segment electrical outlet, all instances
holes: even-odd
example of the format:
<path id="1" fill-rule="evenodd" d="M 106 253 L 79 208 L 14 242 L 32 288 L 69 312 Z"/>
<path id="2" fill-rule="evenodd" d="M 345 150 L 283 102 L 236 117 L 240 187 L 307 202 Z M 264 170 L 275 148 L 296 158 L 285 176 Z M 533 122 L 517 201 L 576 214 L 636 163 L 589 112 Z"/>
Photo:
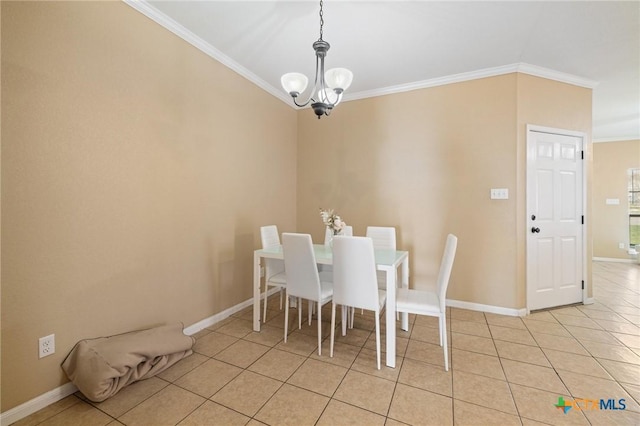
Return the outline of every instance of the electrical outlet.
<path id="1" fill-rule="evenodd" d="M 42 358 L 51 355 L 55 353 L 55 334 L 50 335 L 46 336 L 39 339 L 39 358 Z"/>

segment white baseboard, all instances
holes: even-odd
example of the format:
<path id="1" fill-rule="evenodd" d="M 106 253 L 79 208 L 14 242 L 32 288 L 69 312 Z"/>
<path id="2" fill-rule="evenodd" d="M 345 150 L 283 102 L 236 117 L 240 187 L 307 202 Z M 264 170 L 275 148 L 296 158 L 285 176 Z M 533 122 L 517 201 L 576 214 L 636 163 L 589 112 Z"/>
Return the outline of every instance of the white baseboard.
<path id="1" fill-rule="evenodd" d="M 593 257 L 592 260 L 595 261 L 607 262 L 628 263 L 635 263 L 638 261 L 634 259 L 609 258 L 601 257 Z"/>
<path id="2" fill-rule="evenodd" d="M 584 299 L 583 304 L 586 305 L 594 304 L 595 303 L 595 299 L 592 297 L 588 297 Z"/>
<path id="3" fill-rule="evenodd" d="M 184 333 L 190 336 L 225 319 L 233 314 L 253 305 L 253 297 L 239 304 L 227 309 L 226 310 L 202 320 L 185 328 Z M 280 288 L 275 287 L 268 291 L 268 297 L 280 291 Z"/>
<path id="4" fill-rule="evenodd" d="M 12 424 L 45 407 L 61 400 L 77 391 L 77 387 L 70 382 L 65 384 L 20 405 L 0 414 L 0 425 L 4 426 Z M 240 311 L 253 304 L 253 297 L 225 310 L 202 320 L 185 328 L 183 332 L 187 335 L 192 335 L 223 320 L 235 313 Z M 279 288 L 274 288 L 269 291 L 269 295 L 279 292 Z"/>
<path id="5" fill-rule="evenodd" d="M 446 301 L 446 305 L 452 307 L 471 310 L 491 313 L 503 315 L 514 316 L 522 317 L 527 315 L 527 309 L 525 308 L 520 309 L 499 307 L 500 306 L 487 305 L 463 301 L 447 299 Z"/>
<path id="6" fill-rule="evenodd" d="M 52 404 L 61 400 L 77 391 L 77 387 L 70 382 L 63 385 L 37 397 L 25 403 L 11 409 L 5 412 L 0 415 L 0 424 L 3 426 L 12 424 Z"/>

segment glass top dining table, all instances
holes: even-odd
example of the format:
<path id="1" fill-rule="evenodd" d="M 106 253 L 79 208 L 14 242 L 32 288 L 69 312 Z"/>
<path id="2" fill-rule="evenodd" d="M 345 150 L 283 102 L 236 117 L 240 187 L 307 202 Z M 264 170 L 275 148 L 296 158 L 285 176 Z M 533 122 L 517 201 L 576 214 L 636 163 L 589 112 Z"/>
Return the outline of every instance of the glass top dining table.
<path id="1" fill-rule="evenodd" d="M 381 249 L 374 249 L 377 270 L 386 272 L 386 290 L 387 294 L 386 311 L 386 365 L 395 369 L 396 359 L 396 311 L 395 306 L 397 282 L 397 269 L 401 268 L 402 287 L 408 287 L 409 277 L 409 260 L 408 251 Z M 261 284 L 260 275 L 262 259 L 284 259 L 282 245 L 254 251 L 254 261 L 253 284 L 254 288 L 253 301 L 253 328 L 255 332 L 260 332 L 260 314 Z M 331 246 L 320 244 L 313 244 L 317 264 L 331 265 L 333 261 L 332 250 Z M 404 312 L 401 316 L 402 330 L 408 330 L 408 315 Z"/>

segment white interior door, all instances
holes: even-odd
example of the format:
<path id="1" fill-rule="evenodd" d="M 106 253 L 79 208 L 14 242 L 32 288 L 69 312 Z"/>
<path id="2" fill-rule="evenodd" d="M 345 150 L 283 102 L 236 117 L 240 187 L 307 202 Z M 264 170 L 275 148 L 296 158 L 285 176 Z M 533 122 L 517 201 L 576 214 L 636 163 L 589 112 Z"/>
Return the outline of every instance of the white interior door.
<path id="1" fill-rule="evenodd" d="M 583 191 L 583 153 L 584 135 L 572 132 L 533 126 L 527 126 L 527 133 L 527 308 L 533 310 L 583 302 L 584 222 Z"/>

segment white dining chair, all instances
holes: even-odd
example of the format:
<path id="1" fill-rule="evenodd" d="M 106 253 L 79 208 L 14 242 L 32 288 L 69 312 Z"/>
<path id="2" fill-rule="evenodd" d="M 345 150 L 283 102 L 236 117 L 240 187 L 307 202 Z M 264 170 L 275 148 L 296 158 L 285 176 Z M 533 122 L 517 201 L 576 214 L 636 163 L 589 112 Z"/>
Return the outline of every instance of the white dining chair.
<path id="1" fill-rule="evenodd" d="M 319 274 L 317 267 L 311 236 L 307 234 L 283 233 L 282 238 L 285 269 L 287 282 L 285 304 L 284 337 L 284 342 L 287 343 L 288 326 L 289 296 L 298 298 L 298 325 L 300 330 L 302 319 L 302 308 L 301 299 L 307 299 L 310 303 L 309 315 L 311 315 L 312 302 L 317 303 L 318 352 L 321 356 L 322 324 L 322 306 L 332 300 L 333 286 L 328 274 Z M 311 323 L 311 316 L 308 321 Z"/>
<path id="2" fill-rule="evenodd" d="M 366 236 L 372 239 L 374 249 L 383 249 L 396 250 L 396 232 L 395 227 L 388 227 L 368 226 L 366 230 Z M 377 275 L 378 287 L 382 289 L 386 289 L 386 273 L 383 271 L 377 271 Z"/>
<path id="3" fill-rule="evenodd" d="M 386 300 L 386 292 L 378 288 L 376 273 L 376 268 L 373 244 L 371 238 L 365 237 L 347 237 L 335 236 L 333 244 L 333 295 L 331 321 L 330 356 L 333 357 L 335 330 L 335 323 L 336 305 L 342 305 L 342 332 L 345 336 L 345 321 L 348 315 L 345 307 L 366 309 L 374 312 L 375 316 L 376 345 L 377 357 L 377 368 L 380 369 L 380 314 Z"/>
<path id="4" fill-rule="evenodd" d="M 368 226 L 366 230 L 366 236 L 372 239 L 373 243 L 374 249 L 382 249 L 397 250 L 396 239 L 396 232 L 395 227 L 390 227 Z M 386 272 L 382 271 L 376 271 L 378 286 L 381 289 L 386 289 Z M 399 314 L 395 316 L 399 319 Z"/>
<path id="5" fill-rule="evenodd" d="M 395 227 L 388 227 L 368 226 L 366 230 L 366 236 L 372 239 L 373 243 L 374 249 L 389 249 L 396 250 L 396 232 Z"/>
<path id="6" fill-rule="evenodd" d="M 270 287 L 273 288 L 278 287 L 280 290 L 280 309 L 282 309 L 282 303 L 283 293 L 286 286 L 286 277 L 284 263 L 282 260 L 276 259 L 265 259 L 265 288 L 264 299 L 263 322 L 266 322 L 268 291 Z M 260 227 L 262 247 L 264 249 L 280 246 L 280 239 L 277 227 L 276 225 L 270 225 Z"/>
<path id="7" fill-rule="evenodd" d="M 444 253 L 442 258 L 437 281 L 437 287 L 436 291 L 430 291 L 401 288 L 397 290 L 396 303 L 396 310 L 399 312 L 405 312 L 411 314 L 434 316 L 439 318 L 440 345 L 443 346 L 445 366 L 445 371 L 448 371 L 447 327 L 446 326 L 446 294 L 457 247 L 457 237 L 449 233 L 447 238 Z"/>
<path id="8" fill-rule="evenodd" d="M 333 237 L 332 231 L 327 227 L 325 227 L 325 234 L 324 245 L 329 246 Z M 338 235 L 349 236 L 353 236 L 353 226 L 345 226 L 342 230 Z M 333 272 L 332 265 L 327 265 L 321 264 L 323 265 L 318 265 L 318 271 L 330 274 Z"/>

